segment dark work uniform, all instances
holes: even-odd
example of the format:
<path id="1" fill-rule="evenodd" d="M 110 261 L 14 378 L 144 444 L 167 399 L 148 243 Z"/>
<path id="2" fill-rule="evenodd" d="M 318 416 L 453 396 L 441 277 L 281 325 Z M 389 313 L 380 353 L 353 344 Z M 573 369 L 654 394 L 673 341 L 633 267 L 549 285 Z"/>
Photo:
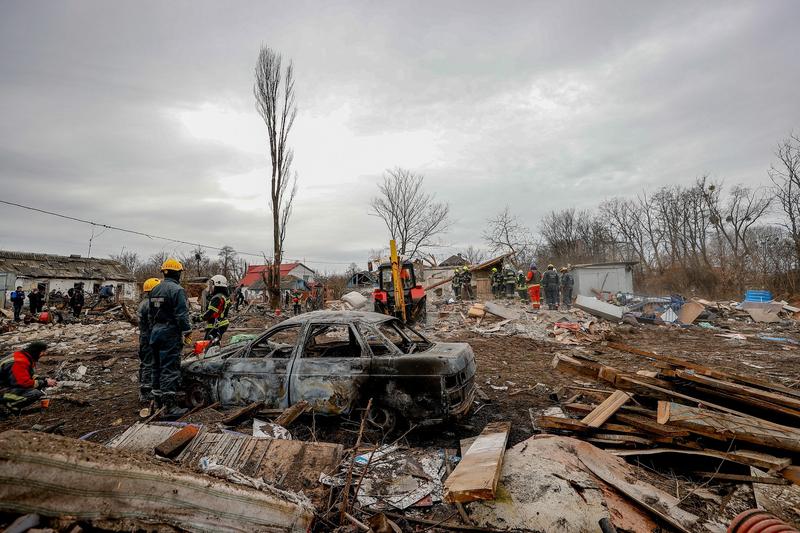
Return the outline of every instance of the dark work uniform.
<path id="1" fill-rule="evenodd" d="M 140 304 L 138 309 L 139 327 L 139 350 L 138 354 L 140 359 L 139 376 L 140 400 L 148 400 L 151 395 L 152 389 L 153 352 L 150 344 L 151 326 L 149 316 L 149 301 L 146 297 Z"/>
<path id="2" fill-rule="evenodd" d="M 542 280 L 542 285 L 545 291 L 545 297 L 549 309 L 556 310 L 558 306 L 559 278 L 558 274 L 555 270 L 549 269 L 543 273 Z"/>
<path id="3" fill-rule="evenodd" d="M 503 282 L 505 291 L 505 296 L 509 298 L 514 298 L 516 287 L 516 273 L 512 269 L 508 268 L 504 270 L 503 278 Z"/>
<path id="4" fill-rule="evenodd" d="M 452 282 L 452 288 L 455 300 L 461 300 L 461 295 L 462 279 L 460 271 L 456 271 L 453 275 Z"/>
<path id="5" fill-rule="evenodd" d="M 502 274 L 498 271 L 493 271 L 490 276 L 490 280 L 493 297 L 497 298 L 502 297 L 503 289 Z"/>
<path id="6" fill-rule="evenodd" d="M 570 272 L 566 272 L 561 275 L 561 293 L 562 303 L 569 308 L 572 303 L 572 296 L 574 284 L 574 278 Z"/>
<path id="7" fill-rule="evenodd" d="M 151 290 L 148 299 L 148 317 L 151 328 L 150 343 L 153 355 L 152 384 L 152 394 L 158 403 L 159 399 L 166 406 L 175 405 L 177 392 L 180 386 L 180 357 L 183 344 L 183 337 L 191 332 L 186 294 L 179 282 L 167 276 L 163 281 Z"/>
<path id="8" fill-rule="evenodd" d="M 25 298 L 25 291 L 13 291 L 11 294 L 11 299 L 13 306 L 14 320 L 18 323 L 21 319 L 20 315 L 24 304 Z"/>
<path id="9" fill-rule="evenodd" d="M 473 294 L 471 282 L 472 280 L 472 273 L 468 270 L 462 270 L 460 277 L 462 285 L 461 289 L 464 299 L 473 300 Z"/>
<path id="10" fill-rule="evenodd" d="M 210 300 L 206 311 L 202 318 L 206 321 L 205 332 L 205 340 L 217 339 L 221 340 L 229 325 L 228 312 L 231 304 L 228 298 L 223 294 L 217 293 L 212 296 Z"/>
<path id="11" fill-rule="evenodd" d="M 85 302 L 84 301 L 84 295 L 83 290 L 79 289 L 75 289 L 69 300 L 69 305 L 73 312 L 73 317 L 79 317 Z"/>

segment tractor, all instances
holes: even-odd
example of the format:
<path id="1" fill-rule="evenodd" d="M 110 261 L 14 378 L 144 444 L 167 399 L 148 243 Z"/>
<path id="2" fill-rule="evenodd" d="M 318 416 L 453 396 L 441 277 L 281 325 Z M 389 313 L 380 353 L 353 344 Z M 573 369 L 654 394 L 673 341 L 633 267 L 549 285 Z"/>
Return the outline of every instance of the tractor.
<path id="1" fill-rule="evenodd" d="M 408 324 L 426 320 L 426 297 L 425 288 L 417 283 L 414 266 L 410 260 L 399 262 L 400 267 L 394 273 L 392 263 L 381 264 L 378 269 L 378 282 L 373 294 L 375 312 L 396 316 Z M 402 284 L 402 291 L 395 291 L 394 277 L 396 273 Z M 405 306 L 401 307 L 396 305 L 396 300 L 401 300 Z"/>

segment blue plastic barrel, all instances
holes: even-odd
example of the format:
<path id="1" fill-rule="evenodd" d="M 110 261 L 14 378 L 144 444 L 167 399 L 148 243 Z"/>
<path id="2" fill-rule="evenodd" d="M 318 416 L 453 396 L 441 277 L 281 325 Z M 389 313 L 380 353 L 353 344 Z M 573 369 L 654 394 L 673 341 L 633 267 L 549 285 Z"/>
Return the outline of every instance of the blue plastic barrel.
<path id="1" fill-rule="evenodd" d="M 771 292 L 766 290 L 747 290 L 745 294 L 745 301 L 752 302 L 767 302 L 772 301 L 773 297 Z"/>

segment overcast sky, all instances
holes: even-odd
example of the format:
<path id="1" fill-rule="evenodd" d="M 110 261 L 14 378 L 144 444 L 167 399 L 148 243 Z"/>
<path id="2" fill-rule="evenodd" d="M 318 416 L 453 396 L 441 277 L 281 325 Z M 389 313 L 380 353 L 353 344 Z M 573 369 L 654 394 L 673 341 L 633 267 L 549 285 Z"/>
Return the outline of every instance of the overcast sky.
<path id="1" fill-rule="evenodd" d="M 401 166 L 423 173 L 429 190 L 450 203 L 455 224 L 438 253 L 446 256 L 470 244 L 480 246 L 483 223 L 507 204 L 532 227 L 548 209 L 591 207 L 611 196 L 628 195 L 670 183 L 688 183 L 706 172 L 729 183 L 766 184 L 776 142 L 800 125 L 799 1 L 575 2 L 357 2 L 59 1 L 0 1 L 0 198 L 145 232 L 257 253 L 270 250 L 271 232 L 265 193 L 269 167 L 266 129 L 255 109 L 252 94 L 253 69 L 260 45 L 267 44 L 295 62 L 299 113 L 291 138 L 300 185 L 286 243 L 286 255 L 321 270 L 343 270 L 351 260 L 363 264 L 370 249 L 386 246 L 388 235 L 380 220 L 369 215 L 368 203 L 385 168 Z M 91 227 L 0 204 L 0 249 L 86 255 Z M 186 253 L 191 248 L 107 230 L 93 240 L 92 256 L 102 257 L 121 251 Z"/>

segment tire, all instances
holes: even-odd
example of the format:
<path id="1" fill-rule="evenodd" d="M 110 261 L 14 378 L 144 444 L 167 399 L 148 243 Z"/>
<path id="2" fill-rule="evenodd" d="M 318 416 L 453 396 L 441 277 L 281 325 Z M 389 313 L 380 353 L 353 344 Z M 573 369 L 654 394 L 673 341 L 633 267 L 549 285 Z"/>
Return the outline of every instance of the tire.
<path id="1" fill-rule="evenodd" d="M 399 425 L 400 415 L 392 408 L 378 405 L 371 408 L 367 421 L 368 424 L 372 429 L 381 431 L 387 435 L 395 431 Z"/>

